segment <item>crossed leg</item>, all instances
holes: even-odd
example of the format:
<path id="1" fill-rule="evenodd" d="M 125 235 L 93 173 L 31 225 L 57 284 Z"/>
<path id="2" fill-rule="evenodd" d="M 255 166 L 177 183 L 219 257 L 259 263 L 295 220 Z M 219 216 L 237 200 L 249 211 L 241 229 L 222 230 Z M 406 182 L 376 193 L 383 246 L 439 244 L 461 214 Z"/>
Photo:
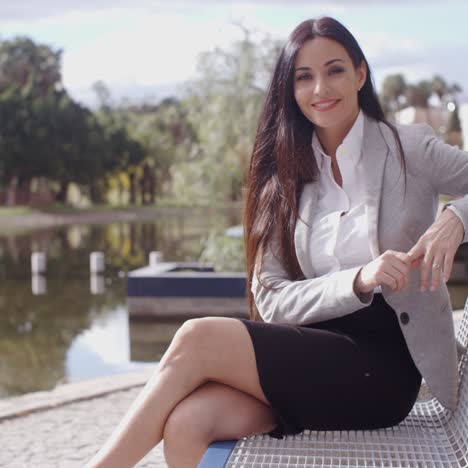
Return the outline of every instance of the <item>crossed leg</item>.
<path id="1" fill-rule="evenodd" d="M 168 418 L 164 431 L 164 455 L 169 468 L 192 468 L 197 466 L 209 444 L 213 441 L 236 439 L 256 434 L 261 434 L 273 430 L 276 425 L 273 414 L 269 406 L 254 397 L 226 385 L 215 382 L 207 382 L 200 387 L 179 403 Z"/>
<path id="2" fill-rule="evenodd" d="M 260 385 L 253 346 L 247 329 L 239 320 L 221 317 L 207 317 L 186 321 L 177 332 L 168 349 L 159 363 L 159 368 L 149 380 L 107 442 L 86 466 L 86 468 L 108 467 L 121 468 L 133 466 L 166 435 L 168 440 L 164 442 L 166 453 L 175 467 L 195 466 L 207 445 L 213 440 L 235 438 L 271 431 L 274 427 L 273 413 Z M 200 424 L 200 432 L 193 430 L 188 437 L 192 445 L 186 450 L 183 437 L 177 451 L 177 432 L 192 424 Z M 203 418 L 195 407 L 200 404 L 209 409 Z M 242 407 L 235 407 L 234 403 L 240 403 Z"/>

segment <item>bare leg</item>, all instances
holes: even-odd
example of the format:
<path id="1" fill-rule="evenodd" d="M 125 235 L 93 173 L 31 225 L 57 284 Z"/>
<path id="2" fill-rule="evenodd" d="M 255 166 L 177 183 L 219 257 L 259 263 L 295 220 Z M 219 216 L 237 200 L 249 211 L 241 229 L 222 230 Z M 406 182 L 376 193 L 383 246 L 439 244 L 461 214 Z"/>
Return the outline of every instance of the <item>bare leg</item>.
<path id="1" fill-rule="evenodd" d="M 85 468 L 121 468 L 132 467 L 147 453 L 162 440 L 164 427 L 170 414 L 179 403 L 197 388 L 208 381 L 217 381 L 242 391 L 265 403 L 269 404 L 260 386 L 253 347 L 250 337 L 244 325 L 236 319 L 220 317 L 187 320 L 178 331 L 159 364 L 159 370 L 149 380 L 108 440 Z"/>
<path id="2" fill-rule="evenodd" d="M 170 415 L 166 423 L 164 431 L 164 451 L 166 462 L 170 468 L 192 468 L 198 465 L 205 451 L 210 443 L 215 440 L 223 440 L 238 439 L 255 434 L 260 434 L 268 432 L 274 429 L 276 425 L 274 416 L 270 407 L 256 398 L 229 386 L 215 382 L 207 382 L 194 391 L 177 405 Z"/>

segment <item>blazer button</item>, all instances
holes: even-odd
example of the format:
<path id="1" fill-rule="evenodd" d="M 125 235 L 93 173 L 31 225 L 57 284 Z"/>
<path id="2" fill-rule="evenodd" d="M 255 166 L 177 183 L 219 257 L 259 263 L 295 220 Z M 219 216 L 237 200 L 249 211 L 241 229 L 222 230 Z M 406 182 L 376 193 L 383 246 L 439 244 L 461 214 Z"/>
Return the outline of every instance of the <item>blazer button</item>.
<path id="1" fill-rule="evenodd" d="M 409 321 L 409 317 L 408 313 L 404 312 L 403 311 L 400 315 L 400 320 L 402 324 L 406 325 Z"/>

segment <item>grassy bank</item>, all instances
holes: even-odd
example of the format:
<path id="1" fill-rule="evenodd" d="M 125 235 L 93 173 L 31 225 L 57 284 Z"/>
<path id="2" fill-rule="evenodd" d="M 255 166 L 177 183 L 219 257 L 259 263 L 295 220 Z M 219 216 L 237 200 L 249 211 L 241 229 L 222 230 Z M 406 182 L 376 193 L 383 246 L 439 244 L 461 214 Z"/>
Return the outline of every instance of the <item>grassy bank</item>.
<path id="1" fill-rule="evenodd" d="M 53 204 L 45 206 L 38 206 L 34 207 L 24 206 L 10 207 L 0 206 L 0 216 L 24 216 L 36 214 L 65 215 L 68 214 L 81 214 L 101 212 L 132 212 L 142 210 L 148 210 L 162 208 L 220 208 L 218 209 L 233 207 L 241 207 L 241 202 L 213 203 L 192 203 L 171 199 L 159 200 L 159 201 L 152 205 L 137 206 L 121 205 L 94 205 L 87 207 L 77 207 L 61 204 Z"/>
<path id="2" fill-rule="evenodd" d="M 226 209 L 241 210 L 242 206 L 241 202 L 212 204 L 195 204 L 183 203 L 173 200 L 162 200 L 152 206 L 129 206 L 95 205 L 83 208 L 79 208 L 67 205 L 57 204 L 39 207 L 0 207 L 0 235 L 18 235 L 38 228 L 58 225 L 79 223 L 84 224 L 95 224 L 124 221 L 128 222 L 130 217 L 132 222 L 154 219 L 159 215 L 163 216 L 172 212 L 177 213 L 179 209 L 183 211 L 198 209 L 222 210 Z"/>

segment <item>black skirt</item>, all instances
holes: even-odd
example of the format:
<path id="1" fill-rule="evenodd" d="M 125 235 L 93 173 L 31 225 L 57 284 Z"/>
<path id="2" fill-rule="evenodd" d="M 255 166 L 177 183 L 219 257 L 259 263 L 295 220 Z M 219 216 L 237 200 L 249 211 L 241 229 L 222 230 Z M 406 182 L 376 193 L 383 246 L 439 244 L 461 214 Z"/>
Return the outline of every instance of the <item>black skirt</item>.
<path id="1" fill-rule="evenodd" d="M 259 322 L 241 318 L 249 333 L 254 347 L 259 378 L 264 393 L 276 417 L 277 427 L 268 434 L 281 440 L 285 435 L 301 433 L 304 429 L 317 430 L 350 430 L 382 428 L 395 425 L 402 421 L 411 410 L 418 396 L 422 378 L 411 357 L 399 325 L 396 313 L 386 302 L 381 294 L 375 294 L 371 305 L 342 317 L 305 325 L 295 325 Z"/>

